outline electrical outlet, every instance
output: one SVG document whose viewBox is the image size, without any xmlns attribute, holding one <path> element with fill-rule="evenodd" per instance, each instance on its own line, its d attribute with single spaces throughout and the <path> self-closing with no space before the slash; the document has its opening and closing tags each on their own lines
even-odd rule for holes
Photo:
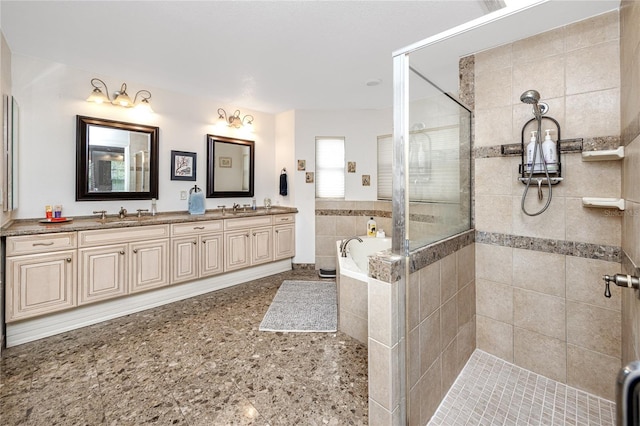
<svg viewBox="0 0 640 426">
<path fill-rule="evenodd" d="M 187 198 L 187 191 L 180 191 L 180 199 L 182 200 L 186 200 Z"/>
</svg>

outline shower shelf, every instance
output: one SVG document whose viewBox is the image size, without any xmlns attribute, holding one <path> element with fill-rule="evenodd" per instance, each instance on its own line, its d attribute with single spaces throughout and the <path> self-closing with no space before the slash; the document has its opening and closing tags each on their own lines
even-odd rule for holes
<svg viewBox="0 0 640 426">
<path fill-rule="evenodd" d="M 548 183 L 547 182 L 547 178 L 545 177 L 531 177 L 531 182 L 537 185 L 540 181 L 544 184 Z M 554 185 L 559 183 L 564 179 L 561 177 L 549 177 L 550 181 L 552 185 Z M 529 179 L 529 177 L 519 177 L 518 180 L 523 183 L 526 184 Z"/>
<path fill-rule="evenodd" d="M 616 149 L 609 150 L 593 151 L 582 151 L 582 161 L 600 161 L 617 160 L 621 160 L 624 156 L 624 148 L 625 147 L 621 146 Z"/>
<path fill-rule="evenodd" d="M 586 197 L 582 197 L 582 203 L 584 207 L 599 208 L 617 208 L 618 210 L 625 211 L 625 200 L 617 198 L 602 198 Z"/>
</svg>

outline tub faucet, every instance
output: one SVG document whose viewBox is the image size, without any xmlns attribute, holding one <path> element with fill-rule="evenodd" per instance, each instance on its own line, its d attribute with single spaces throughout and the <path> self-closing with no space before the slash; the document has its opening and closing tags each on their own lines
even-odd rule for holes
<svg viewBox="0 0 640 426">
<path fill-rule="evenodd" d="M 341 241 L 340 247 L 341 257 L 346 257 L 346 252 L 348 243 L 352 240 L 358 240 L 359 242 L 363 242 L 363 241 L 360 237 L 354 236 Z"/>
</svg>

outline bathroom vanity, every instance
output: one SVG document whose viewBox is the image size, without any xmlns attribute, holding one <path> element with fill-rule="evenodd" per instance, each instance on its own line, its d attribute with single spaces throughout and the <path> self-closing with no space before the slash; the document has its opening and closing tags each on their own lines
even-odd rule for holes
<svg viewBox="0 0 640 426">
<path fill-rule="evenodd" d="M 42 224 L 37 220 L 19 220 L 2 229 L 1 233 L 5 246 L 5 318 L 7 325 L 7 347 L 197 295 L 291 269 L 291 259 L 295 254 L 295 208 L 278 208 L 231 212 L 212 211 L 198 217 L 183 213 L 162 214 L 154 216 L 100 219 L 96 217 L 78 218 L 68 223 Z"/>
</svg>

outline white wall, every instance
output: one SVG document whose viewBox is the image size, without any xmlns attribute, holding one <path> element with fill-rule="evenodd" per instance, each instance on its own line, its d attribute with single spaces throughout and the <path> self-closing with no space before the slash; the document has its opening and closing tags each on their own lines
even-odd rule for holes
<svg viewBox="0 0 640 426">
<path fill-rule="evenodd" d="M 13 218 L 33 218 L 43 216 L 45 204 L 62 204 L 64 216 L 92 215 L 92 211 L 105 209 L 112 215 L 122 206 L 131 211 L 141 208 L 150 208 L 150 200 L 75 202 L 76 114 L 151 125 L 160 127 L 159 187 L 158 208 L 159 212 L 187 210 L 187 201 L 180 199 L 180 191 L 187 190 L 196 184 L 204 189 L 206 185 L 206 134 L 212 134 L 256 140 L 255 196 L 260 206 L 266 196 L 273 198 L 279 192 L 276 183 L 274 116 L 225 104 L 214 99 L 196 98 L 148 86 L 143 82 L 127 81 L 128 92 L 132 97 L 138 89 L 146 89 L 152 92 L 152 106 L 155 113 L 149 118 L 136 116 L 135 111 L 110 105 L 98 105 L 84 101 L 91 91 L 90 79 L 95 76 L 105 81 L 111 91 L 117 90 L 124 79 L 120 77 L 105 76 L 45 60 L 18 55 L 12 55 L 13 94 L 21 106 L 21 132 L 19 164 L 19 206 Z M 170 181 L 170 150 L 197 152 L 197 182 Z M 240 130 L 217 125 L 217 110 L 221 107 L 231 111 L 238 109 L 243 113 L 255 116 L 253 133 L 244 133 Z M 241 204 L 250 202 L 245 198 L 213 199 L 206 199 L 207 209 L 236 202 Z"/>
<path fill-rule="evenodd" d="M 346 161 L 356 161 L 356 173 L 346 173 L 345 190 L 345 201 L 377 200 L 377 136 L 392 133 L 392 109 L 386 110 L 357 110 L 323 111 L 297 110 L 295 114 L 295 151 L 296 159 L 306 159 L 306 171 L 315 172 L 315 138 L 319 136 L 334 136 L 345 137 L 345 147 Z M 290 181 L 295 181 L 296 193 L 296 205 L 300 212 L 296 229 L 296 263 L 315 263 L 315 184 L 305 183 L 305 172 L 296 170 Z M 371 186 L 365 188 L 361 183 L 361 177 L 364 173 L 371 176 Z"/>
</svg>

